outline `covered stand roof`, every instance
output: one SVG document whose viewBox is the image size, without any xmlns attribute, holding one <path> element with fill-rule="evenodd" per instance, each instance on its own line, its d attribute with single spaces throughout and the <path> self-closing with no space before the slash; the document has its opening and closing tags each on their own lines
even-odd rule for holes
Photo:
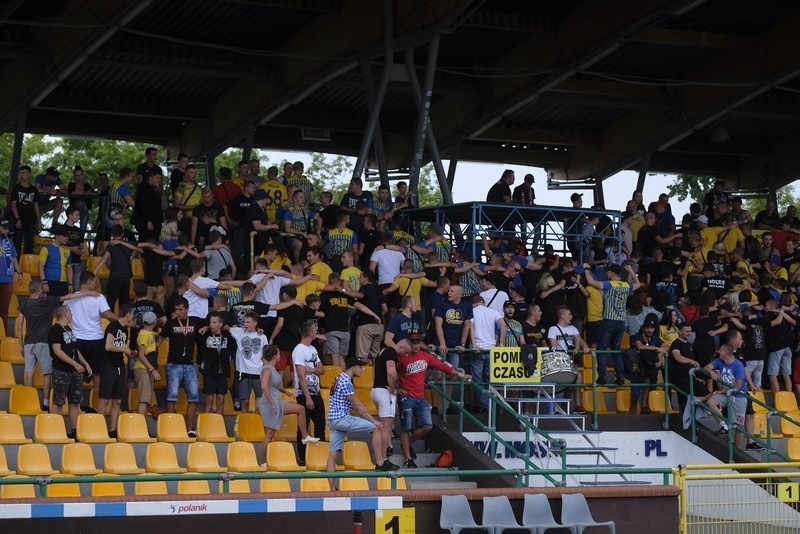
<svg viewBox="0 0 800 534">
<path fill-rule="evenodd" d="M 421 81 L 432 34 L 441 34 L 429 117 L 442 157 L 504 162 L 546 167 L 551 181 L 601 180 L 620 170 L 642 166 L 655 171 L 717 174 L 740 187 L 779 185 L 797 178 L 800 171 L 800 77 L 800 6 L 792 0 L 646 0 L 431 0 L 383 2 L 372 0 L 52 0 L 9 0 L 0 7 L 0 129 L 10 131 L 21 120 L 27 132 L 79 135 L 157 142 L 196 156 L 217 153 L 252 136 L 253 146 L 357 155 L 369 114 L 361 61 L 366 61 L 370 85 L 377 85 L 384 58 L 384 7 L 392 9 L 391 47 L 395 63 L 379 119 L 388 167 L 408 167 L 412 154 L 418 111 L 403 66 L 408 48 Z"/>
</svg>

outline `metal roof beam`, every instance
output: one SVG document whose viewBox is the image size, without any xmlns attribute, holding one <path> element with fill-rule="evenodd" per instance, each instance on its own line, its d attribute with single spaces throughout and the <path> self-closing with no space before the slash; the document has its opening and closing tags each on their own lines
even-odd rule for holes
<svg viewBox="0 0 800 534">
<path fill-rule="evenodd" d="M 537 98 L 536 102 L 551 104 L 558 104 L 568 106 L 591 107 L 622 109 L 636 109 L 665 110 L 674 109 L 673 105 L 666 103 L 662 103 L 629 99 L 587 98 L 576 98 L 564 96 L 544 95 Z"/>
<path fill-rule="evenodd" d="M 160 144 L 166 144 L 171 140 L 179 137 L 181 128 L 179 122 L 131 116 L 122 121 L 119 116 L 106 116 L 98 114 L 59 112 L 35 109 L 28 112 L 26 123 L 26 132 L 31 133 L 37 133 L 53 135 L 82 136 L 93 138 L 113 139 Z"/>
<path fill-rule="evenodd" d="M 538 17 L 496 12 L 476 11 L 462 19 L 461 25 L 467 27 L 495 30 L 520 32 L 531 33 L 550 33 L 554 32 L 556 25 L 556 21 L 548 17 Z"/>
<path fill-rule="evenodd" d="M 242 65 L 238 66 L 234 64 L 206 62 L 198 63 L 187 58 L 187 62 L 179 65 L 160 64 L 144 58 L 140 59 L 127 59 L 123 61 L 116 59 L 106 59 L 90 58 L 84 64 L 89 67 L 96 67 L 123 70 L 138 70 L 150 72 L 157 72 L 178 75 L 238 79 L 261 80 L 271 80 L 275 78 L 275 73 Z"/>
<path fill-rule="evenodd" d="M 720 155 L 741 157 L 756 156 L 767 156 L 771 154 L 772 150 L 772 146 L 768 143 L 758 141 L 746 140 L 739 141 L 735 140 L 731 140 L 724 142 L 714 142 L 703 140 L 697 140 L 693 137 L 670 146 L 667 152 L 672 153 L 702 154 L 711 155 Z"/>
<path fill-rule="evenodd" d="M 759 38 L 752 51 L 732 51 L 698 68 L 687 80 L 715 80 L 719 82 L 732 81 L 730 85 L 709 87 L 702 84 L 684 87 L 679 96 L 678 107 L 682 114 L 650 111 L 631 112 L 608 128 L 601 136 L 598 148 L 577 148 L 569 153 L 570 164 L 566 167 L 549 169 L 555 177 L 578 179 L 592 177 L 601 180 L 635 164 L 648 152 L 663 151 L 726 116 L 733 110 L 755 99 L 770 89 L 798 76 L 800 72 L 800 58 L 793 52 L 800 47 L 800 32 L 795 31 L 800 23 L 800 12 L 783 19 Z M 741 85 L 742 80 L 750 80 L 751 84 Z"/>
<path fill-rule="evenodd" d="M 586 94 L 594 96 L 602 96 L 625 97 L 636 98 L 658 103 L 662 103 L 670 101 L 667 95 L 662 88 L 644 86 L 604 80 L 582 79 L 571 78 L 563 81 L 554 87 L 550 89 L 549 93 L 571 93 Z"/>
<path fill-rule="evenodd" d="M 36 108 L 41 110 L 131 117 L 140 117 L 177 120 L 181 121 L 200 120 L 205 116 L 202 107 L 189 105 L 185 102 L 156 102 L 143 99 L 130 99 L 109 97 L 103 98 L 57 94 L 51 94 Z"/>
<path fill-rule="evenodd" d="M 337 12 L 341 10 L 343 0 L 221 0 L 227 3 L 247 5 L 255 5 L 261 7 L 267 7 L 291 9 L 318 12 Z"/>
<path fill-rule="evenodd" d="M 534 128 L 513 128 L 493 127 L 479 134 L 479 136 L 474 139 L 484 141 L 509 142 L 551 145 L 582 146 L 591 146 L 595 145 L 597 141 L 597 137 L 592 135 Z"/>
<path fill-rule="evenodd" d="M 694 47 L 751 50 L 755 42 L 752 37 L 673 29 L 654 27 L 650 27 L 637 32 L 627 39 L 628 41 L 642 43 Z"/>
</svg>

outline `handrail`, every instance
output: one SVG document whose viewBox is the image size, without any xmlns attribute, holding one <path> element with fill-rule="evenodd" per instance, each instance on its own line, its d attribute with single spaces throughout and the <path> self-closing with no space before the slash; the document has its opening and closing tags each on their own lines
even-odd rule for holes
<svg viewBox="0 0 800 534">
<path fill-rule="evenodd" d="M 41 476 L 27 478 L 23 477 L 0 477 L 0 485 L 25 485 L 32 484 L 38 486 L 40 497 L 46 497 L 46 488 L 49 484 L 126 482 L 200 480 L 223 482 L 223 493 L 228 494 L 230 480 L 315 479 L 369 478 L 392 478 L 392 490 L 397 490 L 395 481 L 399 478 L 432 477 L 452 476 L 454 471 L 415 469 L 410 471 L 400 470 L 391 472 L 371 471 L 341 471 L 335 472 L 319 471 L 297 472 L 193 473 L 118 475 L 105 474 L 91 475 L 79 475 L 67 477 Z M 460 476 L 468 477 L 483 476 L 515 476 L 518 487 L 522 487 L 521 481 L 533 475 L 540 475 L 550 480 L 552 475 L 615 475 L 621 472 L 618 468 L 601 468 L 589 466 L 585 468 L 557 469 L 508 469 L 462 470 L 455 471 Z M 627 468 L 623 471 L 628 474 L 659 474 L 663 476 L 663 485 L 669 485 L 669 478 L 673 473 L 673 468 Z"/>
<path fill-rule="evenodd" d="M 463 432 L 463 418 L 465 415 L 475 424 L 484 431 L 488 433 L 493 440 L 505 446 L 507 450 L 516 451 L 516 457 L 522 460 L 527 467 L 536 471 L 541 471 L 541 468 L 534 463 L 530 458 L 515 449 L 505 440 L 498 435 L 494 428 L 489 427 L 471 413 L 466 410 L 462 404 L 454 401 L 446 392 L 446 388 L 444 385 L 440 388 L 434 381 L 428 381 L 429 386 L 440 395 L 443 399 L 447 400 L 450 406 L 455 406 L 459 412 L 459 433 Z M 562 440 L 556 440 L 548 435 L 547 439 L 554 440 L 553 443 L 557 445 L 560 450 L 562 462 L 562 469 L 566 469 L 566 446 Z M 556 486 L 562 486 L 566 485 L 566 474 L 562 474 L 562 480 L 558 481 L 548 475 L 544 475 L 546 479 Z M 526 441 L 529 441 L 529 431 L 532 430 L 537 434 L 541 434 L 541 431 L 526 421 Z M 521 423 L 523 422 L 517 413 L 511 410 L 511 414 Z M 460 393 L 463 399 L 463 392 L 464 382 L 459 382 L 461 389 Z M 490 449 L 493 453 L 494 445 L 490 443 Z M 496 403 L 492 403 L 492 407 L 496 407 Z M 526 475 L 525 481 L 527 485 L 528 479 Z M 446 384 L 444 378 L 441 383 Z"/>
</svg>

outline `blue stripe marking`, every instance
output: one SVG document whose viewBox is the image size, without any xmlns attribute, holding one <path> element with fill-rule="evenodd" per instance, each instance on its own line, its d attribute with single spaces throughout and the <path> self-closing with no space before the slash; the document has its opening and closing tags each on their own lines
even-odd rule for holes
<svg viewBox="0 0 800 534">
<path fill-rule="evenodd" d="M 364 510 L 376 510 L 378 507 L 378 502 L 379 502 L 377 497 L 351 497 L 351 510 L 355 511 Z"/>
<path fill-rule="evenodd" d="M 31 504 L 31 518 L 64 518 L 64 504 Z"/>
<path fill-rule="evenodd" d="M 238 500 L 239 508 L 239 513 L 265 513 L 268 511 L 267 504 L 267 500 Z"/>
<path fill-rule="evenodd" d="M 296 512 L 309 512 L 324 511 L 324 499 L 320 498 L 312 498 L 302 499 L 296 499 Z"/>
<path fill-rule="evenodd" d="M 95 517 L 118 517 L 127 515 L 127 503 L 103 503 L 99 502 L 95 504 Z"/>
</svg>

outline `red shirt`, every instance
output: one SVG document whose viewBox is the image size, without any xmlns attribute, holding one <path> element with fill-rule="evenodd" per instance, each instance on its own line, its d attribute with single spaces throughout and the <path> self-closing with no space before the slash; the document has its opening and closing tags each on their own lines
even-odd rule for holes
<svg viewBox="0 0 800 534">
<path fill-rule="evenodd" d="M 234 198 L 242 194 L 242 188 L 230 181 L 223 181 L 214 187 L 212 191 L 213 196 L 216 202 L 222 206 L 226 205 Z"/>
<path fill-rule="evenodd" d="M 400 387 L 408 392 L 408 396 L 415 398 L 423 398 L 426 376 L 426 372 L 429 367 L 442 371 L 448 374 L 454 374 L 455 370 L 448 364 L 442 362 L 430 353 L 421 350 L 415 353 L 410 353 L 398 358 L 398 371 Z"/>
</svg>

